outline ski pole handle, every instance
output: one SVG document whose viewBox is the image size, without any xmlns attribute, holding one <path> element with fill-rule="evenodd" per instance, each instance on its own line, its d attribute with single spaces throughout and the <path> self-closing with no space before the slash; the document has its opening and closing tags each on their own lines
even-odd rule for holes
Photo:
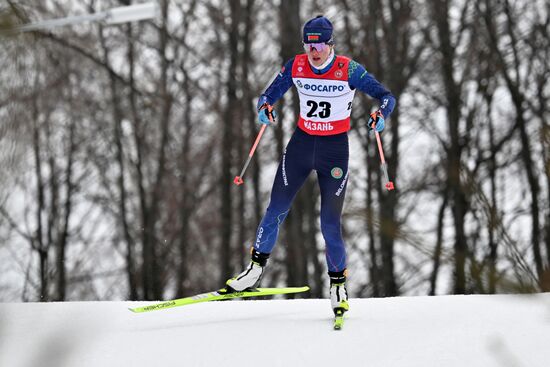
<svg viewBox="0 0 550 367">
<path fill-rule="evenodd" d="M 387 166 L 384 155 L 383 148 L 379 132 L 375 130 L 375 134 L 377 142 L 380 157 L 381 161 L 381 168 L 384 174 L 385 186 L 388 191 L 391 191 L 395 189 L 394 184 L 391 180 L 390 182 L 389 176 L 387 170 Z"/>
<path fill-rule="evenodd" d="M 244 181 L 242 178 L 249 164 L 263 134 L 265 130 L 268 125 L 263 124 L 261 128 L 252 147 L 250 151 L 247 159 L 244 166 L 241 171 L 239 175 L 235 177 L 233 181 L 235 185 L 240 185 L 244 183 Z"/>
</svg>

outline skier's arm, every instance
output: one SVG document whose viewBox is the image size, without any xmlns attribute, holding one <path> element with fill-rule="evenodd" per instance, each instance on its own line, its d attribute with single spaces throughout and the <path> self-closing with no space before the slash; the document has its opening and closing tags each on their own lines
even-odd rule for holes
<svg viewBox="0 0 550 367">
<path fill-rule="evenodd" d="M 384 118 L 388 118 L 395 106 L 396 101 L 395 98 L 390 91 L 389 91 L 369 73 L 366 70 L 362 65 L 352 60 L 349 64 L 349 69 L 348 73 L 349 79 L 349 84 L 352 89 L 358 88 L 357 89 L 370 96 L 379 100 L 380 104 L 380 111 Z"/>
<path fill-rule="evenodd" d="M 286 63 L 266 90 L 260 97 L 257 104 L 257 110 L 260 111 L 264 105 L 272 105 L 278 101 L 284 94 L 293 84 L 292 77 L 292 66 L 294 61 L 294 57 L 288 61 Z"/>
</svg>

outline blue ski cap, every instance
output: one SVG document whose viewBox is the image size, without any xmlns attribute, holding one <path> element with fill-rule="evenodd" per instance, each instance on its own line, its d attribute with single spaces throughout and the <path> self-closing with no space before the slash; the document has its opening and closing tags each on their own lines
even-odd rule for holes
<svg viewBox="0 0 550 367">
<path fill-rule="evenodd" d="M 306 22 L 303 29 L 303 41 L 305 44 L 312 43 L 325 43 L 330 44 L 333 42 L 332 37 L 333 27 L 331 22 L 325 17 L 319 14 L 318 16 Z"/>
</svg>

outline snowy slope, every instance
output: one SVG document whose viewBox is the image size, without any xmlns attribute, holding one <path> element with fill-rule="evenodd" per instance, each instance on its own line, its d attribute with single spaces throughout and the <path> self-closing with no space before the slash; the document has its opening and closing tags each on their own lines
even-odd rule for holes
<svg viewBox="0 0 550 367">
<path fill-rule="evenodd" d="M 0 367 L 6 367 L 175 366 L 300 366 L 469 367 L 511 366 L 550 367 L 550 293 L 533 296 L 452 296 L 370 299 L 351 299 L 351 308 L 343 330 L 333 331 L 328 300 L 233 301 L 201 304 L 143 314 L 133 314 L 126 308 L 146 304 L 137 302 L 93 302 L 0 304 Z"/>
</svg>

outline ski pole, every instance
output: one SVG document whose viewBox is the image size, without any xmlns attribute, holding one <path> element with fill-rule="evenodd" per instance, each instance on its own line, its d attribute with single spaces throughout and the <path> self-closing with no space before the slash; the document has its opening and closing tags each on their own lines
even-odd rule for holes
<svg viewBox="0 0 550 367">
<path fill-rule="evenodd" d="M 239 175 L 235 177 L 233 181 L 236 185 L 240 185 L 244 183 L 244 181 L 242 178 L 250 162 L 258 144 L 267 126 L 268 125 L 263 125 L 258 134 L 253 146 L 252 147 L 250 151 L 247 159 L 244 166 L 241 171 Z"/>
<path fill-rule="evenodd" d="M 249 164 L 263 134 L 265 130 L 268 125 L 264 124 L 261 128 L 252 147 L 250 151 L 247 159 L 244 166 L 241 171 L 239 175 L 235 177 L 233 181 L 235 185 L 240 185 L 244 183 L 244 181 L 242 178 Z M 273 119 L 271 113 L 272 108 L 270 105 L 268 108 L 268 116 L 271 122 L 273 122 Z"/>
<path fill-rule="evenodd" d="M 391 191 L 395 189 L 394 184 L 391 180 L 390 182 L 389 176 L 387 170 L 387 164 L 385 160 L 382 143 L 381 140 L 379 132 L 374 128 L 375 123 L 373 123 L 373 129 L 374 129 L 378 147 L 380 157 L 381 161 L 381 168 L 383 172 L 385 181 L 385 186 L 388 191 Z"/>
</svg>

